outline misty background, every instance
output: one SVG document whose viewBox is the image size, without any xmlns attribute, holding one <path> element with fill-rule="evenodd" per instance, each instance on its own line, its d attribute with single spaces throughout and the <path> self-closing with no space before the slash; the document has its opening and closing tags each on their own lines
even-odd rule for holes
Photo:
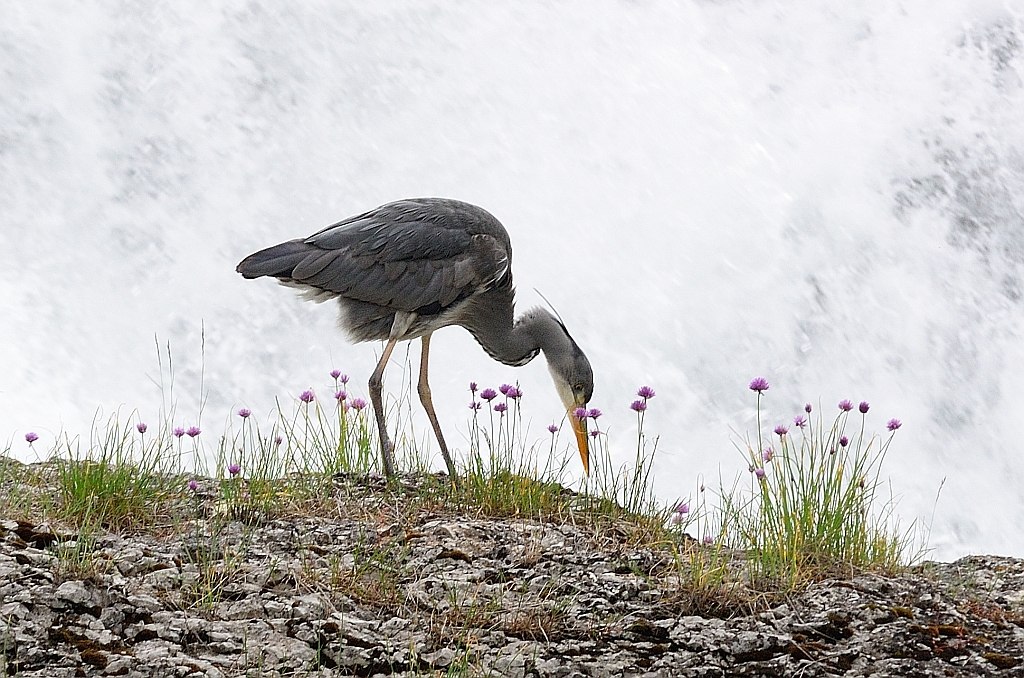
<svg viewBox="0 0 1024 678">
<path fill-rule="evenodd" d="M 269 280 L 244 281 L 233 269 L 246 254 L 404 196 L 449 196 L 482 205 L 502 221 L 511 235 L 520 312 L 549 298 L 594 365 L 600 422 L 616 460 L 626 462 L 635 452 L 633 394 L 644 383 L 656 389 L 645 428 L 660 439 L 655 471 L 658 494 L 668 501 L 746 470 L 732 442 L 754 430 L 753 376 L 768 378 L 766 425 L 789 421 L 809 400 L 830 419 L 840 398 L 870 401 L 868 427 L 881 433 L 890 416 L 903 420 L 884 467 L 905 524 L 935 515 L 930 543 L 941 560 L 976 551 L 1024 556 L 1024 454 L 1020 452 L 1024 374 L 1024 3 L 940 0 L 778 3 L 755 0 L 667 2 L 625 1 L 382 3 L 50 1 L 0 3 L 0 446 L 31 460 L 62 431 L 86 435 L 98 408 L 156 421 L 161 401 L 156 343 L 172 346 L 178 424 L 201 421 L 209 448 L 233 411 L 244 404 L 263 418 L 310 386 L 327 399 L 332 367 L 347 372 L 361 396 L 381 346 L 348 344 L 336 329 L 336 306 L 308 304 Z M 464 330 L 454 327 L 434 335 L 431 360 L 434 401 L 451 446 L 465 448 L 470 379 L 491 387 L 518 380 L 525 393 L 524 416 L 539 439 L 563 415 L 542 358 L 519 370 L 492 362 Z M 405 352 L 397 352 L 384 386 L 399 390 Z M 23 439 L 29 429 L 41 435 L 32 452 Z"/>
</svg>

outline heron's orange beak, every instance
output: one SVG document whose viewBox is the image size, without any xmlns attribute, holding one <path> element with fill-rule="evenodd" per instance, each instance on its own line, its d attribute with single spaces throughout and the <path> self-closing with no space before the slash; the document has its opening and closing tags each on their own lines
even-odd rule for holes
<svg viewBox="0 0 1024 678">
<path fill-rule="evenodd" d="M 577 439 L 579 450 L 586 475 L 589 475 L 589 448 L 587 427 L 585 418 L 581 420 L 574 413 L 574 408 L 568 411 L 568 416 Z"/>
</svg>

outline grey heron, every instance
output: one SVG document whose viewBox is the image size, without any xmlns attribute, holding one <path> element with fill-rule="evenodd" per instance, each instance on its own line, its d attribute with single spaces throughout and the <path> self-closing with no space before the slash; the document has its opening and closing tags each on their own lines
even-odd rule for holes
<svg viewBox="0 0 1024 678">
<path fill-rule="evenodd" d="M 452 481 L 458 477 L 434 410 L 427 376 L 429 347 L 433 331 L 454 324 L 466 328 L 493 359 L 512 366 L 523 366 L 543 351 L 558 394 L 574 430 L 585 472 L 590 473 L 586 419 L 575 412 L 586 407 L 593 393 L 593 375 L 590 363 L 559 318 L 542 308 L 535 308 L 514 319 L 514 290 L 511 268 L 511 241 L 503 225 L 485 209 L 454 199 L 416 198 L 393 202 L 333 224 L 304 239 L 291 240 L 252 254 L 239 263 L 236 270 L 248 279 L 267 276 L 303 291 L 304 298 L 320 302 L 337 298 L 341 306 L 340 325 L 352 341 L 386 341 L 381 357 L 368 383 L 377 424 L 384 470 L 388 477 L 395 475 L 395 463 L 385 424 L 382 394 L 384 369 L 398 341 L 420 338 L 422 347 L 418 391 Z"/>
</svg>

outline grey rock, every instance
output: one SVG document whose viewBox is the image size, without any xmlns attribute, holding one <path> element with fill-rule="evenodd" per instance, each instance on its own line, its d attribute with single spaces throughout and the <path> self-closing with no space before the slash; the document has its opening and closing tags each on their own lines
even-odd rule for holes
<svg viewBox="0 0 1024 678">
<path fill-rule="evenodd" d="M 128 596 L 127 601 L 130 605 L 142 611 L 153 613 L 163 610 L 164 604 L 152 596 L 145 593 L 136 593 L 136 594 Z"/>
<path fill-rule="evenodd" d="M 78 605 L 82 606 L 89 605 L 92 601 L 92 594 L 81 581 L 67 581 L 58 586 L 54 593 L 50 606 L 59 608 L 71 605 Z"/>
<path fill-rule="evenodd" d="M 264 615 L 264 607 L 261 601 L 257 598 L 247 598 L 239 601 L 221 603 L 218 609 L 218 617 L 227 620 L 237 620 L 262 618 Z"/>
</svg>

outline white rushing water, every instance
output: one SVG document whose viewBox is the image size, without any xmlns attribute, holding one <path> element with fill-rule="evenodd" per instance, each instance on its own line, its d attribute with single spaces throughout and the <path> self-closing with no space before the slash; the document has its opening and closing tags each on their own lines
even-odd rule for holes
<svg viewBox="0 0 1024 678">
<path fill-rule="evenodd" d="M 347 344 L 335 329 L 335 308 L 308 304 L 269 281 L 243 281 L 233 270 L 243 255 L 397 198 L 445 195 L 481 204 L 502 220 L 513 237 L 520 308 L 552 300 L 595 367 L 601 421 L 618 460 L 631 456 L 634 390 L 643 383 L 656 388 L 646 428 L 661 437 L 656 471 L 659 494 L 668 499 L 691 492 L 699 475 L 729 478 L 745 465 L 729 438 L 753 428 L 752 376 L 768 378 L 767 421 L 788 421 L 808 399 L 830 414 L 840 398 L 870 401 L 869 426 L 881 431 L 890 416 L 904 421 L 885 463 L 905 523 L 935 513 L 931 543 L 940 559 L 978 551 L 1024 556 L 1024 457 L 1017 447 L 1024 378 L 1024 3 L 940 0 L 778 3 L 753 1 L 489 3 L 41 1 L 0 3 L 0 436 L 20 458 L 31 458 L 23 433 L 36 430 L 43 450 L 60 430 L 85 433 L 98 406 L 156 418 L 161 398 L 154 336 L 173 349 L 180 423 L 196 421 L 202 364 L 208 397 L 202 421 L 213 434 L 241 404 L 268 415 L 275 401 L 315 385 L 326 395 L 329 369 L 338 366 L 365 384 L 380 346 Z M 432 359 L 435 402 L 452 443 L 462 446 L 470 379 L 488 386 L 519 379 L 536 435 L 561 413 L 542 359 L 516 371 L 491 362 L 462 329 L 436 334 Z M 395 389 L 402 371 L 395 365 L 385 380 Z"/>
</svg>

